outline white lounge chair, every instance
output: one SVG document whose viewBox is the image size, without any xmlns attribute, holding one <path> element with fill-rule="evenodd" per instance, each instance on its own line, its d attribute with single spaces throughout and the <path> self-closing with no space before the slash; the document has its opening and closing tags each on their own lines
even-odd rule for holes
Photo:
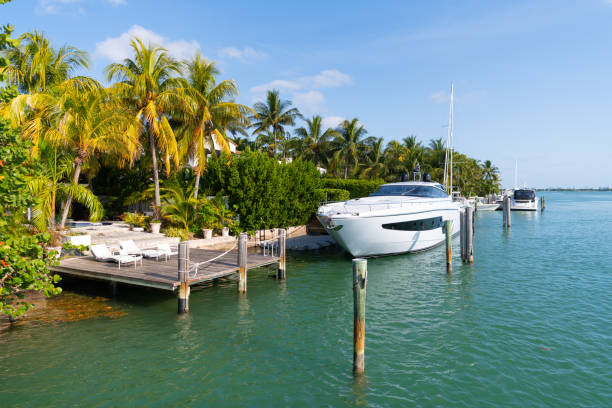
<svg viewBox="0 0 612 408">
<path fill-rule="evenodd" d="M 166 255 L 166 261 L 172 255 L 178 255 L 178 249 L 171 248 L 169 244 L 158 244 L 156 249 Z"/>
<path fill-rule="evenodd" d="M 126 255 L 142 255 L 142 251 L 137 247 L 133 240 L 127 240 L 125 241 L 119 241 L 120 248 L 124 251 Z"/>
<path fill-rule="evenodd" d="M 90 248 L 91 251 L 97 261 L 108 262 L 115 262 L 118 264 L 118 268 L 120 268 L 121 264 L 125 264 L 134 263 L 135 269 L 137 264 L 140 261 L 142 267 L 142 256 L 137 256 L 129 255 L 122 251 L 118 255 L 111 252 L 106 245 L 102 244 L 98 244 L 96 245 L 91 245 Z"/>
<path fill-rule="evenodd" d="M 167 262 L 168 254 L 162 251 L 154 249 L 147 249 L 142 251 L 142 256 L 146 258 L 154 258 L 158 261 L 160 258 L 164 258 Z"/>
</svg>

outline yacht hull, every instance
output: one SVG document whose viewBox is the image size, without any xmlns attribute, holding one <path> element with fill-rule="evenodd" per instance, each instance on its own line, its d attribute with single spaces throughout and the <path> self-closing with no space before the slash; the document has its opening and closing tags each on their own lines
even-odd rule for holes
<svg viewBox="0 0 612 408">
<path fill-rule="evenodd" d="M 318 215 L 319 220 L 336 242 L 355 257 L 379 256 L 422 251 L 432 248 L 444 242 L 445 236 L 442 226 L 442 220 L 453 220 L 453 235 L 460 231 L 459 208 L 449 203 L 448 208 L 442 208 L 389 215 L 365 215 L 357 216 L 342 214 L 335 216 Z M 400 228 L 416 228 L 419 230 L 404 230 Z"/>
</svg>

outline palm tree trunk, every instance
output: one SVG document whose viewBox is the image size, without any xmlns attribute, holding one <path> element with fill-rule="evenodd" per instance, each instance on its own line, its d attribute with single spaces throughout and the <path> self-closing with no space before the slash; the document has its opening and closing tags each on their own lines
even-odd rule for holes
<svg viewBox="0 0 612 408">
<path fill-rule="evenodd" d="M 345 165 L 344 179 L 347 179 L 348 173 L 348 163 L 346 164 Z"/>
<path fill-rule="evenodd" d="M 273 156 L 276 157 L 276 153 L 277 139 L 277 130 L 275 126 L 273 127 L 274 139 Z"/>
<path fill-rule="evenodd" d="M 155 141 L 152 133 L 149 131 L 149 139 L 152 158 L 153 167 L 154 187 L 155 191 L 154 196 L 154 213 L 153 218 L 156 222 L 160 220 L 160 215 L 161 203 L 159 182 L 158 167 L 156 154 Z"/>
<path fill-rule="evenodd" d="M 198 197 L 199 184 L 200 180 L 200 175 L 199 171 L 197 172 L 196 173 L 196 177 L 195 181 L 194 192 L 193 197 L 197 199 Z"/>
<path fill-rule="evenodd" d="M 64 229 L 65 223 L 66 223 L 71 204 L 73 196 L 69 194 L 64 204 L 62 216 L 60 224 L 60 229 Z M 82 160 L 79 156 L 75 160 L 75 169 L 73 179 L 73 185 L 77 186 L 82 166 Z"/>
</svg>

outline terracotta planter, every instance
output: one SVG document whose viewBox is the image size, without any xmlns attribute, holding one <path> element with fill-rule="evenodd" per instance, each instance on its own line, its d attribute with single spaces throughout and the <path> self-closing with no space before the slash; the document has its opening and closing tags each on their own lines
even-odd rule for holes
<svg viewBox="0 0 612 408">
<path fill-rule="evenodd" d="M 209 240 L 212 239 L 212 229 L 202 229 L 204 238 L 205 239 Z"/>
<path fill-rule="evenodd" d="M 158 234 L 160 233 L 161 223 L 157 222 L 153 222 L 150 224 L 151 228 L 151 233 Z"/>
</svg>

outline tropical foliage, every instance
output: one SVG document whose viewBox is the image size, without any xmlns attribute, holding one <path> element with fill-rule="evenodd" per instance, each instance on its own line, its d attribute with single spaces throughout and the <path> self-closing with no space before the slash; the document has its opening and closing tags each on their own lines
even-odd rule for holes
<svg viewBox="0 0 612 408">
<path fill-rule="evenodd" d="M 215 63 L 196 53 L 188 62 L 175 59 L 162 47 L 133 38 L 130 57 L 119 63 L 110 64 L 105 70 L 108 87 L 81 73 L 89 67 L 88 53 L 69 45 L 57 48 L 42 32 L 36 31 L 11 38 L 12 26 L 0 27 L 0 81 L 9 87 L 0 92 L 0 136 L 2 140 L 0 164 L 1 253 L 4 258 L 0 300 L 5 306 L 11 296 L 29 288 L 54 292 L 54 279 L 47 274 L 44 246 L 64 229 L 71 214 L 95 220 L 122 215 L 130 204 L 152 208 L 153 221 L 163 220 L 165 232 L 186 238 L 201 233 L 201 228 L 246 230 L 304 224 L 322 200 L 338 200 L 370 194 L 383 182 L 396 181 L 418 167 L 435 181 L 442 181 L 446 150 L 442 140 L 420 141 L 413 135 L 390 141 L 388 135 L 371 135 L 358 117 L 342 121 L 336 126 L 329 126 L 319 114 L 305 119 L 297 108 L 277 90 L 269 90 L 263 99 L 250 107 L 236 102 L 239 87 L 235 80 L 223 79 Z M 499 171 L 491 161 L 482 162 L 455 151 L 454 187 L 467 195 L 484 195 L 499 189 Z M 24 311 L 13 307 L 2 310 L 13 315 Z M 7 249 L 6 242 L 14 242 L 20 249 Z M 30 261 L 31 268 L 17 259 L 20 255 Z M 226 198 L 205 199 L 204 194 Z"/>
</svg>

